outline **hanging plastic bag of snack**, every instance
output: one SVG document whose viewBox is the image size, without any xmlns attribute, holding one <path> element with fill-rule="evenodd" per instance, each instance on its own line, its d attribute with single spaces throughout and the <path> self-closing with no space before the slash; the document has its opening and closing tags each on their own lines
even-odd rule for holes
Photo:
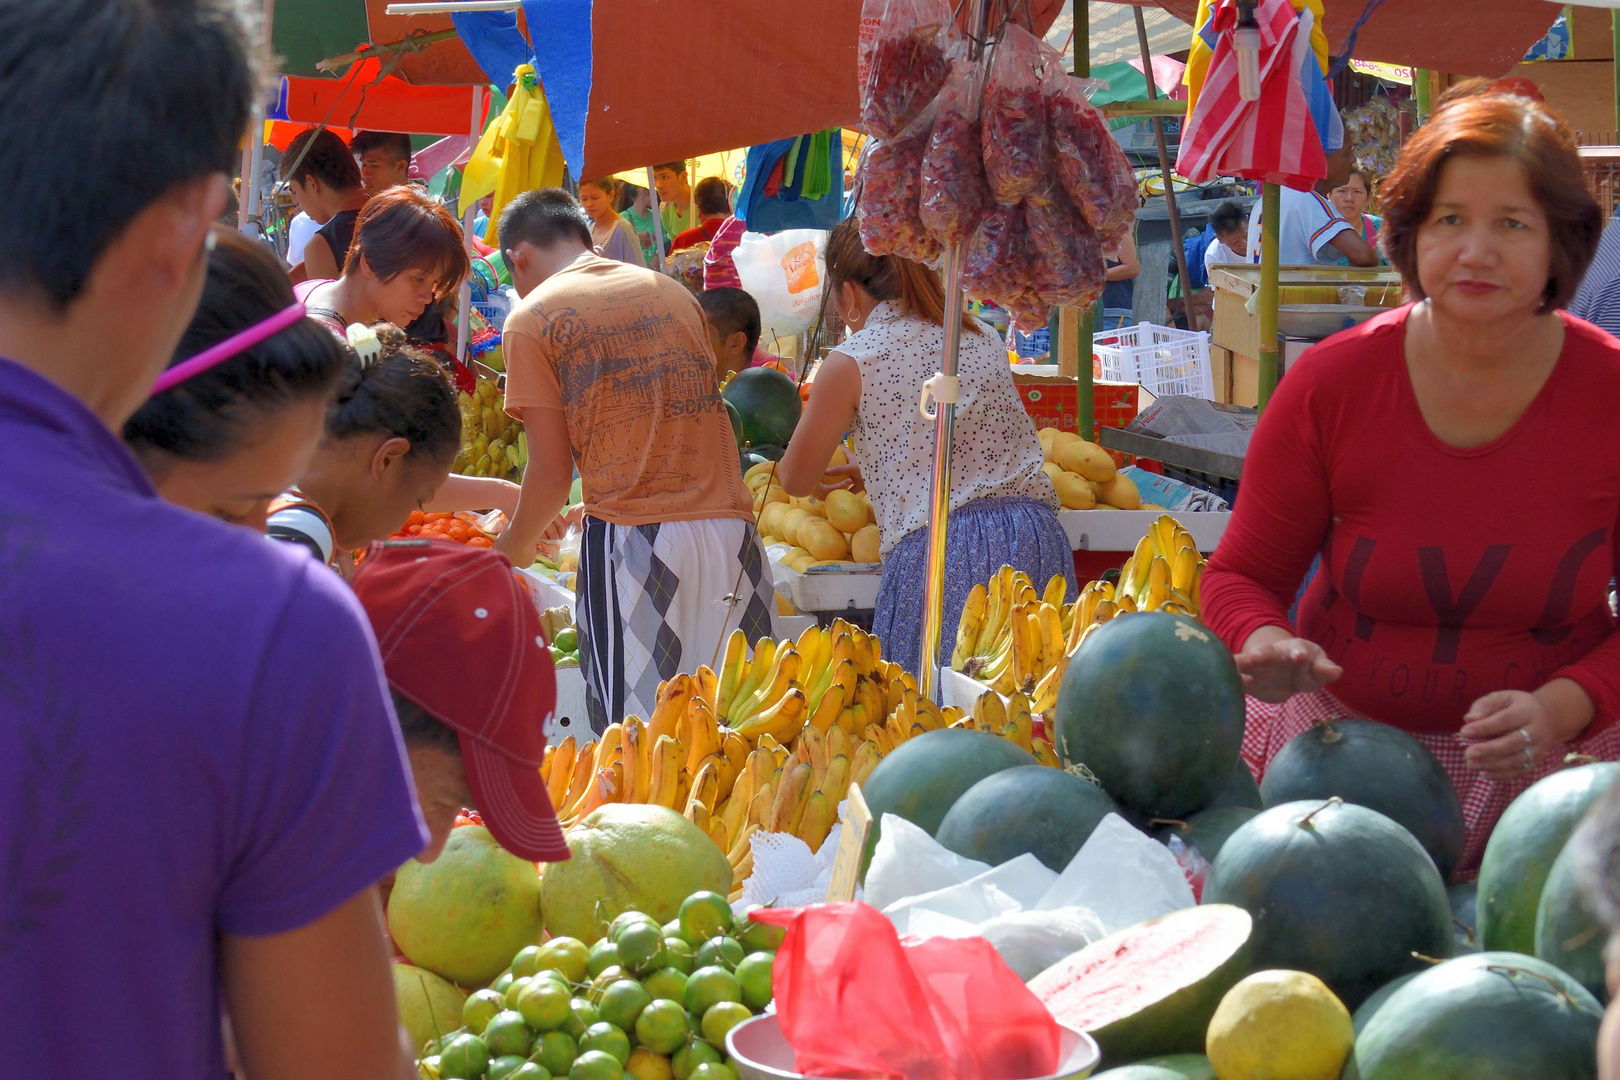
<svg viewBox="0 0 1620 1080">
<path fill-rule="evenodd" d="M 858 53 L 858 78 L 862 91 L 862 124 L 870 138 L 892 139 L 907 131 L 939 93 L 949 75 L 952 60 L 962 51 L 962 42 L 955 25 L 950 5 L 943 0 L 864 0 Z"/>
<path fill-rule="evenodd" d="M 1047 111 L 1058 175 L 1067 194 L 1108 249 L 1116 244 L 1133 222 L 1139 203 L 1134 171 L 1099 111 L 1091 104 L 1086 91 L 1096 84 L 1067 75 L 1059 65 L 1050 65 L 1046 73 Z"/>
<path fill-rule="evenodd" d="M 1057 54 L 1017 23 L 1008 23 L 992 58 L 982 106 L 982 134 L 984 167 L 990 193 L 999 204 L 1014 205 L 1044 183 L 1051 164 L 1052 146 L 1048 126 L 1048 107 L 1043 84 L 1044 72 Z"/>
<path fill-rule="evenodd" d="M 984 171 L 979 106 L 984 84 L 980 66 L 958 61 L 939 98 L 938 110 L 922 165 L 920 214 L 922 222 L 944 248 L 965 242 L 977 227 L 986 208 L 991 203 Z"/>
<path fill-rule="evenodd" d="M 861 188 L 856 208 L 860 235 L 865 249 L 875 255 L 892 254 L 931 264 L 942 252 L 940 244 L 923 224 L 920 209 L 922 162 L 929 138 L 927 122 L 920 122 L 916 132 L 893 140 L 870 140 L 864 152 L 859 170 Z"/>
<path fill-rule="evenodd" d="M 1075 207 L 1061 186 L 1055 183 L 1026 199 L 1024 206 L 1032 271 L 1030 286 L 1044 303 L 1057 306 L 1090 307 L 1102 293 L 1106 280 L 1104 250 L 1098 236 Z"/>
<path fill-rule="evenodd" d="M 1025 216 L 1021 207 L 995 205 L 986 214 L 963 250 L 961 278 L 963 288 L 976 299 L 991 301 L 1003 307 L 1029 290 L 1030 271 Z"/>
</svg>

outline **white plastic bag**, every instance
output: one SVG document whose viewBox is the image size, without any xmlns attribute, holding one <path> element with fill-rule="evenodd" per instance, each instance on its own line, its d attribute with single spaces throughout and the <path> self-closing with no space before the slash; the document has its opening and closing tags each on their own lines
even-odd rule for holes
<svg viewBox="0 0 1620 1080">
<path fill-rule="evenodd" d="M 1184 872 L 1168 848 L 1136 829 L 1115 813 L 1105 817 L 1036 906 L 1043 911 L 1080 907 L 1095 913 L 1107 934 L 1151 918 L 1196 905 Z"/>
<path fill-rule="evenodd" d="M 962 857 L 944 848 L 923 829 L 904 818 L 886 812 L 881 819 L 880 836 L 864 881 L 866 902 L 882 911 L 901 899 L 934 892 L 966 881 L 992 869 L 987 864 Z"/>
<path fill-rule="evenodd" d="M 811 329 L 819 309 L 825 281 L 825 248 L 828 235 L 826 231 L 800 229 L 770 235 L 746 232 L 733 252 L 732 257 L 743 288 L 756 300 L 760 309 L 763 341 L 795 336 Z"/>
</svg>

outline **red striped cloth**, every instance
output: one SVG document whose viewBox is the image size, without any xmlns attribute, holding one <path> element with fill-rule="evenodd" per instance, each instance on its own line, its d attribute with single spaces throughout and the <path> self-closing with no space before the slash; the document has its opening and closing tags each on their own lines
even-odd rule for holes
<svg viewBox="0 0 1620 1080">
<path fill-rule="evenodd" d="M 1308 8 L 1298 15 L 1289 0 L 1261 0 L 1257 12 L 1262 44 L 1260 52 L 1261 96 L 1256 102 L 1243 101 L 1239 95 L 1238 66 L 1232 39 L 1237 17 L 1235 0 L 1221 0 L 1211 20 L 1218 36 L 1202 90 L 1183 130 L 1176 171 L 1195 183 L 1233 174 L 1309 191 L 1326 173 L 1325 154 L 1300 81 L 1301 64 L 1309 50 L 1314 17 Z"/>
<path fill-rule="evenodd" d="M 1563 768 L 1566 754 L 1576 753 L 1607 761 L 1620 760 L 1620 725 L 1609 725 L 1590 738 L 1555 746 L 1523 778 L 1507 782 L 1495 782 L 1468 768 L 1464 760 L 1464 745 L 1456 735 L 1420 733 L 1408 733 L 1433 754 L 1446 771 L 1458 793 L 1467 827 L 1466 847 L 1456 875 L 1465 881 L 1475 878 L 1487 840 L 1508 804 L 1531 784 Z M 1279 706 L 1247 698 L 1247 718 L 1242 755 L 1257 779 L 1262 779 L 1269 764 L 1287 742 L 1319 722 L 1348 719 L 1365 719 L 1344 706 L 1325 690 L 1310 694 L 1298 694 Z"/>
</svg>

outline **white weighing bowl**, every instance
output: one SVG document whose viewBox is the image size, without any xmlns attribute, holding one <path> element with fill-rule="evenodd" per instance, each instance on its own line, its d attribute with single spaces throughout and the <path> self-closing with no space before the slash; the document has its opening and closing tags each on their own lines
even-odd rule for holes
<svg viewBox="0 0 1620 1080">
<path fill-rule="evenodd" d="M 727 1048 L 737 1067 L 741 1080 L 810 1080 L 793 1071 L 794 1055 L 780 1028 L 777 1016 L 773 1013 L 759 1016 L 733 1027 L 727 1035 Z M 1085 1080 L 1097 1066 L 1101 1055 L 1096 1043 L 1088 1034 L 1060 1024 L 1060 1057 L 1057 1071 L 1047 1076 L 1027 1080 Z"/>
</svg>

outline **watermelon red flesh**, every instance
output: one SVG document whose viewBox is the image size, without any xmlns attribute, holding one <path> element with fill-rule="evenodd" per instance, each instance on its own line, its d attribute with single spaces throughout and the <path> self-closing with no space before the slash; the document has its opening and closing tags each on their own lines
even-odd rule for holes
<svg viewBox="0 0 1620 1080">
<path fill-rule="evenodd" d="M 1113 1067 L 1158 1054 L 1201 1052 L 1208 1023 L 1224 993 L 1251 971 L 1249 941 L 1253 923 L 1248 913 L 1234 906 L 1213 904 L 1179 911 L 1125 929 L 1092 944 L 1036 976 L 1028 985 L 1060 1022 L 1089 1032 L 1102 1048 L 1104 1066 Z"/>
</svg>

